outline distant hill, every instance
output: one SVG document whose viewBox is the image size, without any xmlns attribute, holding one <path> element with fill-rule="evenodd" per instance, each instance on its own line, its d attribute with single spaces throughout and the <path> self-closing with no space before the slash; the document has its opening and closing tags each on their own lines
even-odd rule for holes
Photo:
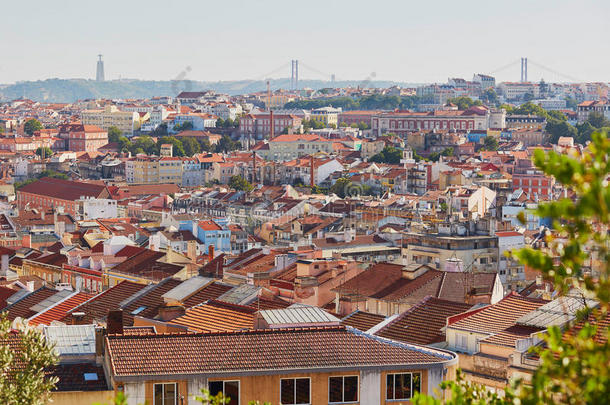
<svg viewBox="0 0 610 405">
<path fill-rule="evenodd" d="M 156 96 L 174 96 L 185 90 L 211 90 L 232 95 L 244 94 L 266 90 L 266 81 L 262 80 L 252 81 L 221 81 L 217 82 L 181 81 L 147 81 L 131 79 L 127 79 L 98 82 L 94 80 L 76 79 L 49 79 L 42 81 L 26 81 L 8 85 L 0 85 L 0 101 L 4 101 L 22 98 L 26 98 L 43 102 L 73 102 L 77 100 L 100 98 L 116 99 L 137 98 L 148 98 Z M 302 80 L 298 83 L 300 88 L 308 88 L 319 89 L 329 87 L 365 86 L 370 87 L 389 87 L 393 85 L 399 85 L 403 87 L 410 87 L 414 84 L 385 81 L 341 81 L 333 82 L 318 80 Z M 289 88 L 291 81 L 287 78 L 270 80 L 271 89 Z"/>
</svg>

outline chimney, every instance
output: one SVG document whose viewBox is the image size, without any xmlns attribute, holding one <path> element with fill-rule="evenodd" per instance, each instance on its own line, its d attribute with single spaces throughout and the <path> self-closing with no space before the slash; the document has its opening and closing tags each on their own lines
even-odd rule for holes
<svg viewBox="0 0 610 405">
<path fill-rule="evenodd" d="M 107 334 L 123 334 L 123 310 L 109 310 L 107 318 Z"/>
<path fill-rule="evenodd" d="M 71 315 L 71 324 L 74 325 L 81 325 L 85 324 L 85 321 L 84 320 L 86 315 L 85 312 L 73 312 Z"/>
<path fill-rule="evenodd" d="M 273 139 L 274 137 L 274 117 L 273 112 L 271 109 L 270 111 L 269 117 L 270 121 L 270 133 L 269 131 L 270 136 L 269 139 Z"/>
<path fill-rule="evenodd" d="M 212 261 L 214 258 L 214 246 L 212 243 L 208 248 L 208 261 Z"/>
<path fill-rule="evenodd" d="M 416 267 L 414 266 L 404 266 L 401 271 L 401 277 L 405 279 L 413 280 L 417 278 L 427 272 L 429 268 L 425 265 L 421 265 Z"/>
<path fill-rule="evenodd" d="M 542 275 L 537 275 L 535 281 L 537 286 L 539 286 L 543 284 L 543 279 Z"/>
<path fill-rule="evenodd" d="M 310 186 L 313 188 L 315 184 L 314 177 L 314 157 L 312 154 L 310 157 Z"/>
<path fill-rule="evenodd" d="M 96 364 L 100 365 L 103 363 L 104 351 L 104 330 L 101 328 L 96 328 L 95 331 L 95 338 L 96 360 Z"/>
<path fill-rule="evenodd" d="M 270 286 L 270 277 L 269 273 L 265 272 L 257 272 L 252 274 L 253 283 L 255 286 L 260 287 L 269 288 Z"/>
<path fill-rule="evenodd" d="M 159 319 L 163 321 L 169 321 L 185 314 L 185 310 L 184 306 L 180 305 L 164 305 L 159 308 Z"/>
</svg>

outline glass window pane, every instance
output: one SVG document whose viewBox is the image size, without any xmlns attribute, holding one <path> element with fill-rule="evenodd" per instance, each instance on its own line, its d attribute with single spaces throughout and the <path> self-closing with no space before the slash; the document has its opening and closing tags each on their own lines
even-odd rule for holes
<svg viewBox="0 0 610 405">
<path fill-rule="evenodd" d="M 176 384 L 165 384 L 164 387 L 164 404 L 162 405 L 176 405 Z"/>
<path fill-rule="evenodd" d="M 354 402 L 358 401 L 358 376 L 349 376 L 344 378 L 344 402 Z"/>
<path fill-rule="evenodd" d="M 221 381 L 215 381 L 213 382 L 209 382 L 209 391 L 211 396 L 215 396 L 219 393 L 223 393 L 223 382 Z"/>
<path fill-rule="evenodd" d="M 296 404 L 310 404 L 310 380 L 307 378 L 299 378 L 301 379 L 296 379 L 296 383 L 295 387 L 296 391 Z"/>
<path fill-rule="evenodd" d="M 394 399 L 394 376 L 393 374 L 389 374 L 387 375 L 386 386 L 386 399 Z"/>
<path fill-rule="evenodd" d="M 329 402 L 343 402 L 342 392 L 343 388 L 343 377 L 329 377 Z"/>
<path fill-rule="evenodd" d="M 407 399 L 411 398 L 411 374 L 396 374 L 395 377 L 395 399 Z"/>
<path fill-rule="evenodd" d="M 224 383 L 224 396 L 230 398 L 228 405 L 238 405 L 239 401 L 239 382 L 237 381 L 228 381 Z"/>
<path fill-rule="evenodd" d="M 414 373 L 413 376 L 413 392 L 421 392 L 421 374 L 419 373 Z"/>
<path fill-rule="evenodd" d="M 281 379 L 281 404 L 294 404 L 295 383 L 293 379 Z"/>
<path fill-rule="evenodd" d="M 161 384 L 155 384 L 154 387 L 154 405 L 163 405 L 163 385 Z"/>
</svg>

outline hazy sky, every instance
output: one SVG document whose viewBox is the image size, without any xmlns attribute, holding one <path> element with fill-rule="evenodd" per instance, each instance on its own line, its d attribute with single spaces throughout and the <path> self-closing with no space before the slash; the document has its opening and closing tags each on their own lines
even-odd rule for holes
<svg viewBox="0 0 610 405">
<path fill-rule="evenodd" d="M 171 80 L 186 72 L 186 78 L 204 81 L 290 77 L 290 59 L 300 59 L 300 78 L 328 79 L 333 72 L 337 79 L 365 80 L 375 71 L 375 79 L 414 82 L 445 82 L 449 76 L 471 78 L 474 72 L 490 73 L 514 61 L 512 66 L 496 73 L 498 80 L 519 80 L 519 57 L 526 56 L 530 59 L 529 80 L 566 81 L 570 78 L 591 81 L 610 81 L 610 56 L 607 45 L 610 37 L 610 0 L 522 0 L 448 1 L 420 0 L 376 1 L 290 0 L 158 1 L 154 0 L 54 1 L 3 1 L 0 24 L 0 83 L 51 78 L 95 78 L 96 54 L 104 54 L 106 79 L 127 78 Z M 545 66 L 568 77 L 541 70 L 535 63 Z"/>
</svg>

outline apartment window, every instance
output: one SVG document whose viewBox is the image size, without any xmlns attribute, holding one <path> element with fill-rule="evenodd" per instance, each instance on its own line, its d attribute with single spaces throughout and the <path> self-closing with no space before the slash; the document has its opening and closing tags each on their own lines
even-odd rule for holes
<svg viewBox="0 0 610 405">
<path fill-rule="evenodd" d="M 177 405 L 177 383 L 163 383 L 161 384 L 154 384 L 154 405 Z"/>
<path fill-rule="evenodd" d="M 229 402 L 226 403 L 229 405 L 239 405 L 239 381 L 214 381 L 209 383 L 209 390 L 211 395 L 215 396 L 221 393 L 225 398 L 229 398 Z"/>
<path fill-rule="evenodd" d="M 386 400 L 408 400 L 412 398 L 414 392 L 419 392 L 421 388 L 421 373 L 404 373 L 400 374 L 387 374 L 386 393 Z"/>
<path fill-rule="evenodd" d="M 468 346 L 468 339 L 467 335 L 459 333 L 456 333 L 455 337 L 456 341 L 456 348 L 464 350 L 467 350 Z"/>
<path fill-rule="evenodd" d="M 280 379 L 280 403 L 284 405 L 310 404 L 310 378 L 295 378 L 291 379 Z"/>
<path fill-rule="evenodd" d="M 358 402 L 358 376 L 341 376 L 337 377 L 329 377 L 329 403 L 341 403 Z"/>
</svg>

